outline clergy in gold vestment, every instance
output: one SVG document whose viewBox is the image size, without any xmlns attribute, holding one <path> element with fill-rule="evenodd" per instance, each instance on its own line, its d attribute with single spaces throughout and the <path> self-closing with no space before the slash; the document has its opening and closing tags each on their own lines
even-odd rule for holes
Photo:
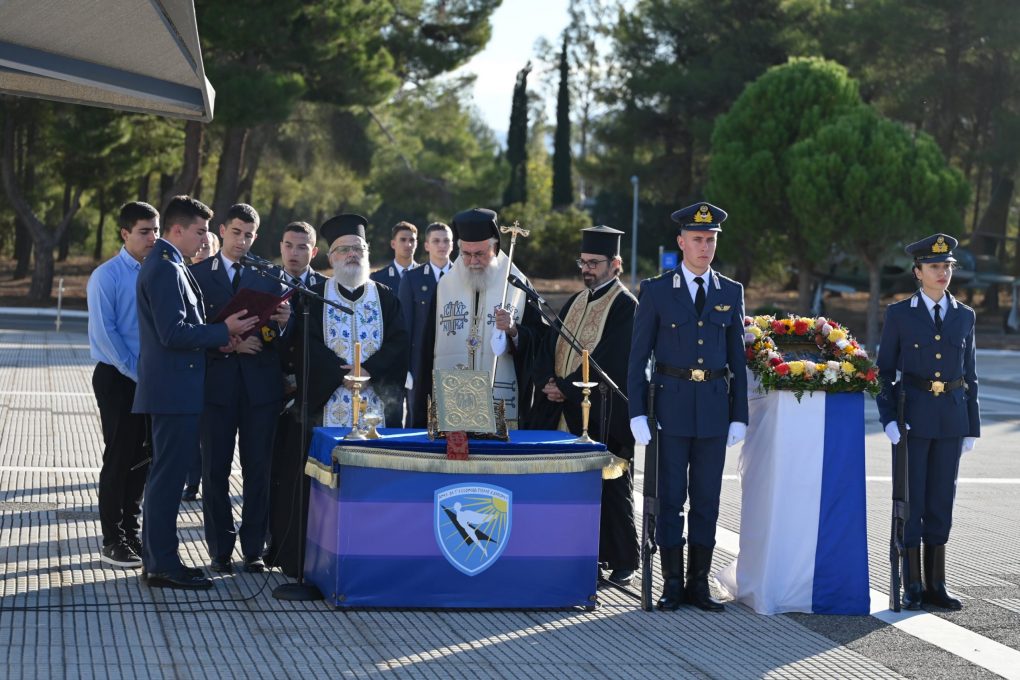
<svg viewBox="0 0 1020 680">
<path fill-rule="evenodd" d="M 568 300 L 559 315 L 563 325 L 622 390 L 626 393 L 627 369 L 636 299 L 619 281 L 622 264 L 619 252 L 620 231 L 605 226 L 582 230 L 581 257 L 577 261 L 586 288 Z M 555 332 L 550 332 L 535 362 L 535 401 L 529 424 L 533 429 L 560 429 L 578 435 L 582 432 L 581 389 L 572 384 L 582 379 L 581 356 Z M 611 569 L 609 579 L 620 584 L 630 583 L 638 566 L 639 553 L 632 499 L 633 487 L 632 471 L 629 465 L 626 474 L 616 479 L 603 481 L 599 559 Z M 598 388 L 593 388 L 590 396 L 591 406 L 588 430 L 590 436 L 605 443 L 612 453 L 629 461 L 633 460 L 634 440 L 630 430 L 627 405 L 611 392 L 607 405 L 608 434 L 604 437 L 601 419 L 602 398 Z M 604 382 L 592 369 L 589 376 L 592 382 Z"/>
</svg>

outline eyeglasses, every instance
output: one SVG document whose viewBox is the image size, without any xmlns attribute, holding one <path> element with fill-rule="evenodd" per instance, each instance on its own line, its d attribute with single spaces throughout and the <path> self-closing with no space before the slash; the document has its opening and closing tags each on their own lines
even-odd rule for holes
<svg viewBox="0 0 1020 680">
<path fill-rule="evenodd" d="M 468 252 L 461 250 L 460 257 L 466 260 L 475 260 L 480 261 L 492 255 L 492 250 L 485 250 L 478 252 Z"/>
<path fill-rule="evenodd" d="M 336 246 L 329 251 L 329 254 L 337 253 L 344 254 L 365 252 L 368 249 L 362 245 L 349 245 L 347 246 Z"/>
<path fill-rule="evenodd" d="M 592 260 L 577 259 L 575 262 L 579 269 L 596 269 L 600 264 L 610 261 L 607 259 L 598 259 Z"/>
</svg>

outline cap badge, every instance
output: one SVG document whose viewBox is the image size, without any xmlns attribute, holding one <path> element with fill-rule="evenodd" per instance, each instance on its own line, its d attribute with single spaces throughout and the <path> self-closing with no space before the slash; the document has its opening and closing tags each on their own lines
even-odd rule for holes
<svg viewBox="0 0 1020 680">
<path fill-rule="evenodd" d="M 694 223 L 701 223 L 710 224 L 714 222 L 713 217 L 707 205 L 702 205 L 694 215 Z"/>
<path fill-rule="evenodd" d="M 932 253 L 939 254 L 948 252 L 949 248 L 945 241 L 943 236 L 939 236 L 936 241 L 932 246 Z"/>
</svg>

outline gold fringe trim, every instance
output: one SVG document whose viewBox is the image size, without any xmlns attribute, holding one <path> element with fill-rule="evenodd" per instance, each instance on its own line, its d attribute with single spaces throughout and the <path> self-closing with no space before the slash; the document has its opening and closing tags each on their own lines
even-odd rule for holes
<svg viewBox="0 0 1020 680">
<path fill-rule="evenodd" d="M 338 488 L 339 478 L 338 473 L 333 471 L 332 465 L 325 464 L 311 457 L 307 457 L 306 463 L 304 471 L 306 475 L 331 488 Z"/>
<path fill-rule="evenodd" d="M 607 452 L 562 453 L 543 455 L 494 455 L 472 454 L 468 460 L 448 460 L 445 454 L 413 452 L 391 449 L 339 446 L 333 449 L 332 457 L 336 464 L 416 472 L 430 472 L 450 474 L 509 474 L 574 473 L 619 466 L 615 461 L 626 462 Z"/>
</svg>

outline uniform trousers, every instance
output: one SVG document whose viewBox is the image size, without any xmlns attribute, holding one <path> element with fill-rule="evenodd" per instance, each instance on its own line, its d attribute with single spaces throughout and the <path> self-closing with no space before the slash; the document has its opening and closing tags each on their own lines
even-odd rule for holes
<svg viewBox="0 0 1020 680">
<path fill-rule="evenodd" d="M 952 514 L 962 442 L 962 437 L 924 438 L 908 435 L 908 444 L 909 516 L 904 528 L 904 547 L 918 547 L 922 541 L 930 546 L 947 544 L 952 522 Z"/>
<path fill-rule="evenodd" d="M 233 403 L 226 405 L 207 404 L 202 419 L 202 496 L 206 539 L 211 559 L 230 559 L 236 539 L 240 538 L 243 558 L 262 557 L 268 532 L 270 486 L 269 482 L 275 429 L 280 409 L 280 400 L 256 406 L 250 405 L 247 393 L 241 390 Z M 236 438 L 238 446 L 242 475 L 242 506 L 240 530 L 235 530 L 229 482 Z"/>
<path fill-rule="evenodd" d="M 136 383 L 109 364 L 99 362 L 93 372 L 92 383 L 99 410 L 104 441 L 103 462 L 99 478 L 98 493 L 99 514 L 104 546 L 114 545 L 138 534 L 142 495 L 149 467 L 142 463 L 148 454 L 144 445 L 147 434 L 146 415 L 131 413 L 136 387 Z"/>
<path fill-rule="evenodd" d="M 183 567 L 178 554 L 177 521 L 181 500 L 181 494 L 191 457 L 196 455 L 199 445 L 199 414 L 151 414 L 153 457 L 143 507 L 143 560 L 148 573 L 175 573 Z"/>
<path fill-rule="evenodd" d="M 632 465 L 628 465 L 624 474 L 617 479 L 603 480 L 602 485 L 599 548 L 599 561 L 608 563 L 610 569 L 637 570 L 639 563 L 639 551 L 633 503 L 633 480 Z"/>
<path fill-rule="evenodd" d="M 725 462 L 726 436 L 703 438 L 670 436 L 659 432 L 659 486 L 660 508 L 657 531 L 659 545 L 665 548 L 684 546 L 684 503 L 689 496 L 690 502 L 687 542 L 708 548 L 714 548 L 716 523 L 718 518 L 723 467 Z"/>
</svg>

